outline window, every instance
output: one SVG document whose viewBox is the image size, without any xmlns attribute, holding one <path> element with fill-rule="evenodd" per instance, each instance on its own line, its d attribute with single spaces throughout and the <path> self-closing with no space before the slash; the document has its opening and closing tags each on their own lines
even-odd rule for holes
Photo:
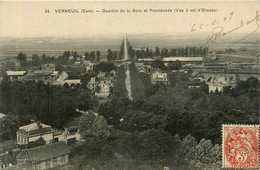
<svg viewBox="0 0 260 170">
<path fill-rule="evenodd" d="M 61 158 L 61 163 L 62 165 L 66 163 L 66 160 L 65 155 L 62 155 Z"/>
<path fill-rule="evenodd" d="M 41 169 L 40 163 L 37 163 L 36 165 L 36 169 L 39 170 Z"/>
<path fill-rule="evenodd" d="M 47 160 L 46 163 L 46 168 L 50 168 L 50 164 L 51 160 Z"/>
<path fill-rule="evenodd" d="M 57 158 L 53 158 L 53 167 L 56 167 L 57 165 Z"/>
</svg>

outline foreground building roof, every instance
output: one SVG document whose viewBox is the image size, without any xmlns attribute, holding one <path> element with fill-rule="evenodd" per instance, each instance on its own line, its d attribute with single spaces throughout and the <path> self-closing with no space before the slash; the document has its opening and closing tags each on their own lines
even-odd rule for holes
<svg viewBox="0 0 260 170">
<path fill-rule="evenodd" d="M 68 147 L 65 142 L 56 142 L 58 143 L 54 143 L 48 144 L 34 148 L 24 150 L 17 155 L 17 159 L 22 159 L 26 158 L 33 163 L 40 162 L 46 160 L 47 160 L 63 155 L 70 153 L 70 151 Z"/>
</svg>

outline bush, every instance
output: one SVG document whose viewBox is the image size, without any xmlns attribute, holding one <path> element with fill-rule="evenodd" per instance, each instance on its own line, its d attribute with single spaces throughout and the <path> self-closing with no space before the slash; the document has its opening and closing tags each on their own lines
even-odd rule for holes
<svg viewBox="0 0 260 170">
<path fill-rule="evenodd" d="M 28 150 L 30 148 L 32 148 L 45 145 L 46 143 L 46 142 L 41 136 L 38 140 L 34 141 L 28 143 L 27 146 Z"/>
</svg>

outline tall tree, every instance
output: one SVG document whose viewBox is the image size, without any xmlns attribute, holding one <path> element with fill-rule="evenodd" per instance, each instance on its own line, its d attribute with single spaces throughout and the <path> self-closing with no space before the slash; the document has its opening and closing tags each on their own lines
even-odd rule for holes
<svg viewBox="0 0 260 170">
<path fill-rule="evenodd" d="M 107 54 L 108 52 L 107 57 L 107 59 L 110 63 L 113 59 L 113 51 L 110 49 L 108 49 Z"/>
<path fill-rule="evenodd" d="M 17 57 L 17 59 L 20 63 L 22 67 L 26 65 L 27 61 L 27 55 L 24 53 L 19 53 Z"/>
<path fill-rule="evenodd" d="M 84 54 L 86 58 L 86 60 L 89 60 L 89 52 L 85 52 Z"/>
<path fill-rule="evenodd" d="M 90 54 L 90 56 L 89 57 L 91 62 L 93 62 L 95 58 L 95 51 L 91 51 Z"/>
<path fill-rule="evenodd" d="M 160 56 L 160 51 L 159 47 L 156 47 L 155 55 L 158 57 Z"/>
<path fill-rule="evenodd" d="M 83 138 L 84 139 L 88 141 L 89 140 L 98 140 L 105 141 L 108 137 L 110 133 L 109 132 L 108 126 L 106 120 L 102 117 L 98 115 L 92 111 L 87 112 L 89 113 L 83 115 L 80 120 L 79 125 L 79 127 L 80 133 Z"/>
<path fill-rule="evenodd" d="M 38 66 L 40 65 L 40 58 L 38 54 L 33 54 L 32 59 L 32 61 L 33 65 Z"/>
<path fill-rule="evenodd" d="M 99 50 L 97 50 L 96 53 L 97 58 L 97 62 L 100 62 L 100 56 L 101 54 Z"/>
</svg>

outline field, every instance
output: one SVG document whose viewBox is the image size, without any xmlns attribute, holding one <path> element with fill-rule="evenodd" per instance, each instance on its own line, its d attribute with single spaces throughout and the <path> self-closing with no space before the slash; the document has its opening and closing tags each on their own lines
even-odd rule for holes
<svg viewBox="0 0 260 170">
<path fill-rule="evenodd" d="M 29 60 L 33 54 L 37 53 L 38 55 L 42 55 L 44 53 L 48 55 L 61 55 L 65 51 L 77 51 L 81 55 L 88 51 L 94 51 L 98 50 L 101 51 L 101 57 L 106 57 L 108 48 L 113 50 L 111 51 L 119 51 L 123 39 L 123 35 L 104 35 L 106 36 L 101 36 L 78 38 L 54 38 L 50 37 L 32 38 L 2 38 L 0 41 L 0 61 L 7 58 L 12 58 L 16 56 L 20 52 L 26 53 Z M 180 35 L 146 34 L 140 35 L 127 35 L 129 41 L 134 48 L 148 47 L 155 50 L 155 47 L 164 48 L 169 48 L 167 49 L 189 46 L 206 46 L 206 35 L 202 34 L 203 35 L 190 36 Z M 209 44 L 209 51 L 215 52 L 220 50 L 224 50 L 227 48 L 234 48 L 237 52 L 240 47 L 245 47 L 249 50 L 245 53 L 241 52 L 237 55 L 248 56 L 254 56 L 260 52 L 258 41 L 259 33 L 257 36 L 251 37 L 246 41 L 234 44 L 230 47 L 231 43 L 236 40 L 234 37 L 229 39 L 224 39 L 220 42 L 216 42 L 212 44 Z M 229 57 L 229 59 L 224 60 L 231 61 L 235 60 L 238 58 Z M 252 62 L 250 58 L 249 60 L 243 60 L 240 62 Z"/>
</svg>

